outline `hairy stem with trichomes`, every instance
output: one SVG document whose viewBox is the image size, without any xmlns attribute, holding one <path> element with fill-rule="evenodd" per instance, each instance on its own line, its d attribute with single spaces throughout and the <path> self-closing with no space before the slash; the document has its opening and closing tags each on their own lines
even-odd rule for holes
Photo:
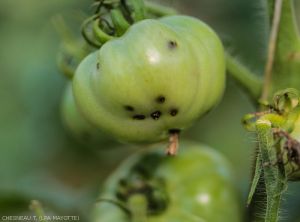
<svg viewBox="0 0 300 222">
<path fill-rule="evenodd" d="M 268 103 L 276 91 L 281 90 L 285 88 L 292 87 L 299 82 L 298 71 L 300 67 L 300 62 L 290 56 L 300 52 L 299 39 L 295 19 L 292 0 L 269 0 L 271 22 L 272 26 L 268 46 L 267 60 L 264 73 L 264 80 L 260 100 L 264 103 Z M 256 195 L 252 203 L 254 205 L 261 201 L 266 201 L 263 211 L 264 216 L 263 221 L 268 222 L 275 222 L 279 220 L 280 206 L 283 194 L 287 186 L 287 179 L 283 165 L 279 164 L 277 155 L 281 149 L 280 144 L 275 144 L 271 121 L 259 119 L 256 124 L 256 132 L 258 139 L 258 147 L 253 179 L 248 198 L 248 205 L 251 201 L 252 197 Z M 257 213 L 257 208 L 254 209 L 253 215 Z M 265 191 L 263 195 L 257 193 Z M 260 106 L 262 111 L 265 107 Z"/>
</svg>

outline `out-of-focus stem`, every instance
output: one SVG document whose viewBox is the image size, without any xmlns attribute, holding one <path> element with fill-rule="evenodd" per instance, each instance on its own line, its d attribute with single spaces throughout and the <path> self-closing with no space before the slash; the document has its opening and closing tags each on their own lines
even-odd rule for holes
<svg viewBox="0 0 300 222">
<path fill-rule="evenodd" d="M 282 8 L 282 1 L 284 0 L 276 0 L 275 3 L 271 32 L 268 47 L 267 63 L 266 63 L 264 75 L 264 82 L 262 91 L 261 100 L 264 101 L 268 99 L 269 90 L 271 83 L 272 70 L 273 68 L 275 54 L 276 48 L 277 39 L 279 28 L 280 21 Z"/>
<path fill-rule="evenodd" d="M 240 86 L 244 88 L 246 92 L 250 95 L 252 99 L 257 100 L 259 97 L 261 93 L 262 85 L 262 80 L 259 78 L 248 69 L 227 53 L 226 54 L 226 66 L 228 74 L 232 76 L 239 84 Z"/>
</svg>

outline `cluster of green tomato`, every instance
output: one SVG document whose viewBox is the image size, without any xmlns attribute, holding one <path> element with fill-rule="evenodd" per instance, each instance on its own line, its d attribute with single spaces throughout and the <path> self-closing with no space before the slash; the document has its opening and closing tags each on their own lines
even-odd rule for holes
<svg viewBox="0 0 300 222">
<path fill-rule="evenodd" d="M 133 24 L 120 36 L 107 41 L 98 49 L 87 56 L 81 61 L 67 86 L 62 106 L 64 123 L 75 136 L 86 143 L 101 144 L 107 135 L 111 136 L 122 142 L 139 143 L 152 143 L 170 139 L 171 144 L 168 149 L 168 154 L 176 154 L 178 134 L 214 107 L 221 99 L 225 85 L 225 73 L 224 50 L 221 42 L 212 29 L 198 19 L 187 16 L 174 15 L 156 19 L 144 19 Z M 109 222 L 124 221 L 144 221 L 143 217 L 147 216 L 149 221 L 169 221 L 173 222 L 206 221 L 240 221 L 241 217 L 236 189 L 230 167 L 221 155 L 206 146 L 182 141 L 180 154 L 174 157 L 167 157 L 160 146 L 144 150 L 125 161 L 108 180 L 104 190 L 93 212 L 93 221 Z"/>
</svg>

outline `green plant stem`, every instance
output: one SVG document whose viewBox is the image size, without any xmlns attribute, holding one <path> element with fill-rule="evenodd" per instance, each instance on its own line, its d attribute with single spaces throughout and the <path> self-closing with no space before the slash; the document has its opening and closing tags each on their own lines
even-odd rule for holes
<svg viewBox="0 0 300 222">
<path fill-rule="evenodd" d="M 271 78 L 273 67 L 275 54 L 277 39 L 279 28 L 281 15 L 282 7 L 282 1 L 284 0 L 276 0 L 275 3 L 271 32 L 268 47 L 267 63 L 266 63 L 264 75 L 264 83 L 262 91 L 261 100 L 264 101 L 268 99 L 270 84 L 271 86 Z"/>
<path fill-rule="evenodd" d="M 268 48 L 268 53 L 265 71 L 263 91 L 261 97 L 263 101 L 267 100 L 277 91 L 285 88 L 292 87 L 299 89 L 299 82 L 300 59 L 297 58 L 300 52 L 300 42 L 293 7 L 293 0 L 269 0 L 270 17 L 272 21 L 272 26 Z M 287 186 L 287 180 L 283 165 L 278 162 L 276 154 L 282 150 L 279 145 L 274 145 L 272 129 L 269 121 L 265 120 L 259 120 L 256 125 L 256 130 L 259 142 L 259 147 L 258 152 L 261 154 L 256 158 L 261 158 L 262 170 L 260 174 L 261 183 L 253 181 L 251 186 L 258 184 L 258 188 L 252 187 L 249 196 L 251 201 L 253 189 L 255 189 L 256 203 L 262 200 L 266 200 L 266 207 L 264 210 L 264 222 L 273 222 L 278 221 L 281 199 L 284 192 Z M 260 190 L 265 190 L 264 195 L 259 195 Z M 259 209 L 255 209 L 254 214 L 256 214 Z M 258 179 L 256 174 L 254 180 Z M 255 172 L 259 172 L 256 167 Z"/>
<path fill-rule="evenodd" d="M 75 38 L 71 33 L 72 33 L 70 29 L 67 25 L 65 21 L 61 15 L 57 15 L 53 17 L 52 20 L 53 25 L 56 30 L 56 31 L 64 41 L 72 42 L 76 41 Z"/>
<path fill-rule="evenodd" d="M 257 100 L 259 97 L 261 92 L 262 86 L 262 80 L 259 78 L 248 69 L 227 53 L 226 54 L 226 63 L 228 74 L 230 74 L 245 90 L 251 97 L 252 99 Z"/>
<path fill-rule="evenodd" d="M 175 9 L 167 7 L 168 6 L 163 6 L 157 3 L 153 2 L 145 1 L 146 11 L 151 14 L 158 16 L 162 16 L 173 15 L 178 14 L 178 13 Z"/>
<path fill-rule="evenodd" d="M 111 11 L 111 18 L 115 28 L 118 35 L 118 36 L 122 36 L 130 26 L 130 25 L 124 17 L 120 9 L 114 9 L 112 10 Z"/>
<path fill-rule="evenodd" d="M 133 16 L 133 20 L 136 22 L 140 21 L 144 19 L 145 19 L 145 8 L 144 1 L 142 0 L 127 0 L 131 5 L 133 8 L 133 12 L 134 12 L 132 16 Z"/>
<path fill-rule="evenodd" d="M 43 218 L 45 217 L 45 214 L 42 206 L 40 202 L 36 200 L 32 200 L 29 207 L 31 211 L 32 210 L 38 218 L 38 222 L 39 220 L 40 222 L 44 220 Z"/>
<path fill-rule="evenodd" d="M 128 201 L 129 208 L 131 212 L 132 218 L 131 222 L 147 222 L 147 211 L 148 205 L 147 200 L 144 195 L 140 194 L 135 194 L 131 196 Z"/>
<path fill-rule="evenodd" d="M 267 201 L 266 205 L 264 221 L 267 222 L 277 222 L 279 217 L 279 213 L 281 201 L 281 194 L 283 193 L 286 186 L 286 180 L 284 170 L 282 169 L 280 164 L 273 164 L 277 162 L 277 151 L 274 143 L 271 123 L 267 120 L 261 119 L 263 120 L 258 120 L 256 126 L 259 143 L 259 152 L 262 159 L 261 162 L 262 162 L 263 170 L 264 181 L 266 189 Z"/>
</svg>

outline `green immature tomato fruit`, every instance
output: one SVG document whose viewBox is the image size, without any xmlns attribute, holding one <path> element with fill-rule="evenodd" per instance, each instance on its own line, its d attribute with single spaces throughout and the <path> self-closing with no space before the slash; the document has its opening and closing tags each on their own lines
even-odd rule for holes
<svg viewBox="0 0 300 222">
<path fill-rule="evenodd" d="M 62 102 L 61 111 L 64 126 L 79 142 L 92 148 L 95 147 L 99 148 L 99 146 L 105 147 L 108 143 L 113 141 L 109 137 L 97 128 L 92 125 L 87 121 L 82 116 L 77 107 L 75 103 L 71 85 L 69 82 L 65 90 Z"/>
<path fill-rule="evenodd" d="M 119 167 L 108 179 L 104 185 L 104 190 L 93 210 L 92 222 L 120 222 L 139 221 L 132 219 L 138 216 L 142 217 L 142 214 L 147 217 L 147 222 L 191 222 L 195 221 L 208 222 L 221 222 L 225 221 L 236 222 L 241 221 L 241 215 L 240 206 L 231 169 L 226 160 L 216 151 L 206 146 L 198 144 L 183 143 L 184 149 L 181 149 L 180 155 L 173 157 L 166 157 L 164 153 L 159 147 L 136 154 L 125 161 Z M 146 204 L 140 199 L 144 197 Z M 143 205 L 147 207 L 143 212 Z"/>
<path fill-rule="evenodd" d="M 75 100 L 84 117 L 92 124 L 109 132 L 121 140 L 135 142 L 149 142 L 162 140 L 168 137 L 171 132 L 177 132 L 189 126 L 198 118 L 215 106 L 222 96 L 225 83 L 225 71 L 223 47 L 218 37 L 207 25 L 195 18 L 184 16 L 170 16 L 157 20 L 149 19 L 141 21 L 131 26 L 125 34 L 121 37 L 107 42 L 97 51 L 91 54 L 82 61 L 75 74 L 73 81 Z"/>
</svg>

